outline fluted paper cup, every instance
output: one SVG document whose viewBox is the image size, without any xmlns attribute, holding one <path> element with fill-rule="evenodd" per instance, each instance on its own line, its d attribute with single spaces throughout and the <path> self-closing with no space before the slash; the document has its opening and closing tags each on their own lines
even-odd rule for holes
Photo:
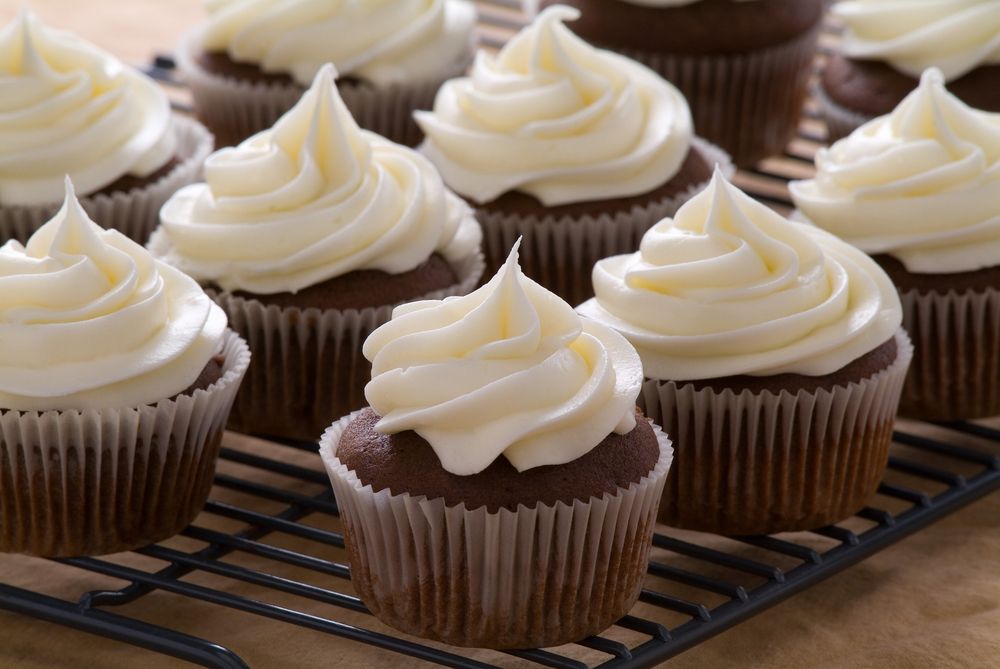
<svg viewBox="0 0 1000 669">
<path fill-rule="evenodd" d="M 221 354 L 224 358 L 221 378 L 210 387 L 150 405 L 131 408 L 73 411 L 25 412 L 0 410 L 0 552 L 24 553 L 47 557 L 97 555 L 133 549 L 173 536 L 192 521 L 204 505 L 211 487 L 220 445 L 230 409 L 251 357 L 245 342 L 232 331 L 227 331 Z"/>
<path fill-rule="evenodd" d="M 176 155 L 180 162 L 167 174 L 155 182 L 129 191 L 81 197 L 79 201 L 90 217 L 104 228 L 116 229 L 140 244 L 145 244 L 158 223 L 160 207 L 178 190 L 198 180 L 204 161 L 213 150 L 213 137 L 200 123 L 174 114 L 173 123 L 178 141 Z M 0 207 L 0 245 L 11 238 L 25 243 L 34 232 L 56 214 L 61 206 L 62 201 L 48 205 Z"/>
<path fill-rule="evenodd" d="M 675 442 L 675 464 L 664 489 L 658 520 L 671 526 L 726 535 L 762 534 L 811 529 L 840 521 L 861 509 L 878 487 L 886 466 L 893 425 L 913 348 L 904 330 L 896 332 L 897 358 L 889 366 L 858 382 L 810 392 L 782 393 L 700 389 L 689 383 L 646 379 L 639 403 L 646 415 L 662 425 Z"/>
<path fill-rule="evenodd" d="M 254 134 L 271 127 L 281 116 L 295 105 L 305 91 L 305 87 L 295 84 L 241 81 L 209 72 L 198 64 L 197 57 L 201 42 L 201 31 L 193 31 L 187 35 L 178 48 L 177 61 L 180 77 L 190 88 L 196 115 L 215 135 L 219 146 L 235 145 Z M 416 147 L 423 135 L 412 116 L 414 110 L 432 108 L 437 91 L 446 80 L 464 75 L 474 55 L 474 44 L 470 44 L 469 51 L 458 60 L 443 68 L 436 77 L 426 80 L 418 80 L 378 87 L 362 82 L 345 82 L 338 85 L 339 94 L 360 126 L 401 144 Z"/>
<path fill-rule="evenodd" d="M 529 216 L 477 209 L 476 214 L 484 233 L 483 247 L 486 258 L 486 278 L 491 277 L 504 263 L 514 243 L 520 238 L 519 260 L 525 274 L 574 306 L 594 296 L 591 275 L 596 262 L 607 257 L 636 251 L 646 231 L 661 220 L 674 214 L 682 205 L 707 186 L 707 180 L 687 189 L 679 195 L 626 211 L 595 216 Z M 727 154 L 722 150 L 696 137 L 693 144 L 709 165 L 718 164 L 728 179 L 736 171 Z"/>
<path fill-rule="evenodd" d="M 395 304 L 359 309 L 303 309 L 264 304 L 260 300 L 207 290 L 227 314 L 231 327 L 248 340 L 254 360 L 236 400 L 230 421 L 230 429 L 246 433 L 315 441 L 336 418 L 366 405 L 363 389 L 370 379 L 371 366 L 362 354 L 362 345 L 371 332 L 390 320 Z M 482 255 L 478 252 L 452 265 L 458 278 L 454 285 L 413 299 L 436 299 L 467 294 L 475 288 L 483 271 Z"/>
<path fill-rule="evenodd" d="M 485 506 L 469 510 L 462 504 L 447 507 L 443 499 L 373 490 L 337 459 L 337 447 L 353 415 L 342 418 L 323 435 L 319 451 L 331 479 L 343 521 L 353 583 L 364 602 L 381 621 L 407 633 L 466 647 L 521 648 L 553 646 L 576 641 L 605 629 L 630 610 L 639 596 L 645 573 L 659 497 L 673 456 L 669 440 L 654 424 L 661 455 L 653 469 L 640 481 L 601 498 L 527 507 L 488 513 Z"/>
</svg>

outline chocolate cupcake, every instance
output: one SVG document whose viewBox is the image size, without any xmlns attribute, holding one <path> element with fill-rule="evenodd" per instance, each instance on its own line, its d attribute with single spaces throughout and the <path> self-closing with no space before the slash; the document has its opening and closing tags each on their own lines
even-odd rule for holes
<svg viewBox="0 0 1000 669">
<path fill-rule="evenodd" d="M 0 32 L 0 77 L 4 82 L 0 135 L 0 243 L 11 238 L 23 243 L 59 209 L 66 174 L 74 180 L 84 209 L 104 226 L 118 230 L 143 244 L 157 223 L 159 208 L 174 191 L 194 181 L 202 162 L 212 149 L 212 138 L 200 124 L 171 114 L 169 102 L 164 92 L 149 78 L 73 35 L 44 27 L 36 16 L 26 11 Z"/>
<path fill-rule="evenodd" d="M 269 127 L 298 101 L 324 63 L 333 63 L 342 74 L 341 95 L 360 125 L 392 140 L 412 146 L 419 142 L 420 134 L 410 115 L 414 109 L 429 107 L 439 86 L 447 79 L 465 72 L 475 47 L 476 10 L 467 0 L 431 0 L 427 2 L 331 3 L 326 0 L 262 2 L 233 2 L 225 0 L 209 3 L 210 19 L 186 36 L 177 53 L 181 76 L 191 88 L 197 117 L 211 129 L 220 145 L 233 145 Z"/>
<path fill-rule="evenodd" d="M 562 21 L 579 17 L 579 11 L 566 7 L 547 8 L 495 56 L 480 53 L 468 77 L 451 80 L 441 89 L 432 112 L 417 112 L 416 119 L 428 137 L 420 149 L 439 168 L 447 185 L 473 203 L 484 229 L 488 273 L 500 267 L 515 239 L 523 239 L 521 257 L 528 274 L 574 305 L 592 294 L 588 275 L 595 261 L 607 255 L 635 250 L 644 231 L 705 185 L 718 162 L 731 169 L 726 154 L 693 136 L 690 112 L 681 93 L 649 69 L 620 55 L 593 48 L 567 30 Z"/>
<path fill-rule="evenodd" d="M 903 394 L 901 413 L 928 420 L 950 420 L 1000 415 L 1000 114 L 973 110 L 946 89 L 942 72 L 932 69 L 924 73 L 919 86 L 891 114 L 871 121 L 818 155 L 816 179 L 791 183 L 791 193 L 800 213 L 809 220 L 872 255 L 892 278 L 902 298 L 905 326 L 914 342 L 917 352 Z"/>
<path fill-rule="evenodd" d="M 810 529 L 842 520 L 862 508 L 880 483 L 886 464 L 894 419 L 912 348 L 901 325 L 902 313 L 897 294 L 885 273 L 867 255 L 819 229 L 789 221 L 740 192 L 717 173 L 711 186 L 646 234 L 638 253 L 605 259 L 594 268 L 595 298 L 578 307 L 579 313 L 617 329 L 639 350 L 646 378 L 639 405 L 673 437 L 677 464 L 665 486 L 659 519 L 670 525 L 722 534 L 739 535 Z"/>
<path fill-rule="evenodd" d="M 404 632 L 457 645 L 493 648 L 526 648 L 570 643 L 600 632 L 629 611 L 641 591 L 660 492 L 671 461 L 670 441 L 635 409 L 642 378 L 641 365 L 632 346 L 609 328 L 580 319 L 569 305 L 523 275 L 518 265 L 516 247 L 499 273 L 483 287 L 466 297 L 404 305 L 365 342 L 365 353 L 373 363 L 373 377 L 365 392 L 373 407 L 343 418 L 324 434 L 320 450 L 341 509 L 354 584 L 364 602 L 380 620 Z"/>
<path fill-rule="evenodd" d="M 824 10 L 821 0 L 542 0 L 542 7 L 560 2 L 580 9 L 583 17 L 573 25 L 573 31 L 592 44 L 617 51 L 649 66 L 680 89 L 689 102 L 698 134 L 728 151 L 738 165 L 749 166 L 770 155 L 781 154 L 797 130 Z"/>
<path fill-rule="evenodd" d="M 1000 113 L 1000 4 L 992 0 L 943 0 L 915 4 L 907 0 L 852 0 L 835 3 L 832 13 L 846 26 L 839 51 L 829 58 L 823 72 L 819 92 L 828 125 L 830 142 L 843 138 L 868 121 L 890 113 L 917 87 L 922 71 L 932 67 L 940 68 L 952 93 L 974 108 Z"/>
<path fill-rule="evenodd" d="M 336 417 L 364 406 L 363 389 L 371 370 L 360 349 L 366 336 L 390 317 L 392 307 L 402 302 L 464 294 L 476 286 L 482 272 L 481 231 L 469 207 L 446 189 L 431 163 L 414 151 L 359 128 L 336 91 L 334 66 L 326 65 L 298 104 L 271 128 L 236 147 L 215 152 L 205 163 L 205 181 L 178 192 L 162 209 L 162 226 L 150 241 L 151 252 L 199 280 L 226 310 L 233 327 L 247 339 L 256 359 L 236 403 L 230 427 L 247 432 L 315 441 Z"/>
<path fill-rule="evenodd" d="M 67 177 L 65 204 L 52 220 L 41 227 L 24 246 L 13 240 L 0 247 L 0 502 L 0 551 L 53 557 L 112 553 L 135 548 L 172 536 L 194 519 L 207 499 L 229 410 L 250 358 L 246 343 L 226 327 L 226 316 L 190 278 L 153 258 L 141 247 L 114 230 L 104 230 L 91 221 L 78 202 Z"/>
</svg>

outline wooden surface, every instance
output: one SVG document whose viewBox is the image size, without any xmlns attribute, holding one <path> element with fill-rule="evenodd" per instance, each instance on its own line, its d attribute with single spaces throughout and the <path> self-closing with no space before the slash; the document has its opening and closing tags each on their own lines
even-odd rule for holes
<svg viewBox="0 0 1000 669">
<path fill-rule="evenodd" d="M 992 496 L 666 664 L 673 669 L 764 669 L 791 667 L 799 669 L 975 669 L 1000 666 L 1000 495 Z M 234 648 L 257 669 L 364 667 L 371 669 L 427 666 L 402 657 L 290 626 L 191 602 L 166 593 L 159 593 L 122 608 L 121 613 L 192 633 Z M 180 33 L 202 16 L 197 0 L 32 0 L 31 7 L 52 25 L 77 32 L 131 62 L 146 62 L 152 52 L 169 50 Z M 42 622 L 0 613 L 0 667 L 23 669 L 178 667 L 190 665 Z M 122 585 L 89 573 L 20 556 L 0 556 L 0 581 L 66 597 L 89 589 Z M 295 599 L 295 607 L 388 632 L 371 619 Z M 261 597 L 261 590 L 199 575 L 192 580 L 238 593 Z M 229 434 L 228 447 L 267 451 L 268 445 Z M 1 0 L 0 26 L 17 13 L 20 0 Z M 479 657 L 519 668 L 525 665 L 496 654 L 484 653 Z M 302 453 L 302 465 L 319 468 L 317 457 Z M 240 496 L 224 490 L 215 496 L 240 503 Z M 292 604 L 294 600 L 268 595 L 271 602 Z M 237 466 L 228 463 L 222 466 L 228 473 L 241 474 Z M 205 517 L 202 524 L 220 526 L 219 518 Z M 346 560 L 340 552 L 331 549 L 330 560 Z M 658 610 L 644 609 L 642 615 L 663 616 Z M 132 556 L 125 558 L 149 565 L 149 559 Z M 316 583 L 325 587 L 345 587 L 343 583 Z M 190 546 L 189 540 L 178 539 L 177 547 Z"/>
</svg>

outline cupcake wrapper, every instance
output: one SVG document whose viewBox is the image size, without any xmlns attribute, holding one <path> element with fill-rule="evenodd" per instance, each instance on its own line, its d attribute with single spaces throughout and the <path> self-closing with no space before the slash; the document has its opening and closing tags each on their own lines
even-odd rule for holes
<svg viewBox="0 0 1000 669">
<path fill-rule="evenodd" d="M 364 602 L 380 620 L 404 632 L 457 645 L 496 648 L 523 648 L 552 646 L 576 641 L 604 630 L 629 611 L 637 599 L 644 579 L 658 501 L 672 458 L 670 440 L 654 425 L 661 448 L 659 461 L 645 478 L 611 495 L 566 504 L 544 505 L 487 513 L 485 506 L 468 511 L 464 504 L 448 507 L 442 499 L 374 491 L 335 457 L 340 436 L 354 417 L 349 415 L 333 425 L 322 437 L 320 452 L 330 476 L 343 519 L 352 569 L 352 581 Z"/>
<path fill-rule="evenodd" d="M 336 418 L 366 405 L 363 389 L 370 379 L 371 366 L 362 354 L 362 346 L 369 333 L 390 320 L 394 304 L 362 309 L 330 310 L 287 308 L 208 290 L 228 315 L 231 327 L 248 340 L 254 359 L 234 406 L 229 427 L 240 432 L 315 441 Z M 433 292 L 417 299 L 442 299 L 449 296 L 467 294 L 474 289 L 483 271 L 482 255 L 477 253 L 452 265 L 460 281 L 447 289 Z"/>
<path fill-rule="evenodd" d="M 916 289 L 901 293 L 904 315 L 904 326 L 913 339 L 916 352 L 903 392 L 900 413 L 926 420 L 954 420 L 980 418 L 1000 415 L 1000 290 L 989 288 L 984 292 L 957 292 L 920 294 Z"/>
<path fill-rule="evenodd" d="M 859 113 L 842 106 L 832 100 L 820 86 L 816 86 L 815 97 L 818 101 L 827 126 L 827 143 L 831 144 L 849 135 L 859 127 L 872 120 L 874 117 Z"/>
<path fill-rule="evenodd" d="M 47 557 L 97 555 L 132 549 L 173 536 L 193 520 L 207 499 L 228 414 L 251 357 L 245 342 L 229 330 L 223 344 L 224 365 L 221 379 L 206 390 L 136 408 L 71 411 L 30 412 L 0 411 L 0 552 L 18 552 Z"/>
<path fill-rule="evenodd" d="M 596 216 L 571 217 L 531 216 L 477 210 L 476 215 L 483 229 L 486 264 L 485 280 L 489 278 L 503 265 L 514 243 L 520 238 L 519 260 L 525 274 L 574 306 L 594 296 L 591 278 L 594 264 L 603 258 L 637 251 L 644 233 L 663 218 L 671 216 L 686 202 L 707 186 L 707 181 L 692 186 L 680 195 L 662 200 L 644 207 Z M 693 147 L 701 153 L 709 164 L 718 164 L 727 178 L 731 178 L 735 170 L 726 152 L 698 138 L 694 138 Z"/>
<path fill-rule="evenodd" d="M 782 45 L 731 55 L 682 55 L 623 49 L 613 49 L 646 65 L 674 84 L 684 95 L 691 107 L 695 128 L 699 135 L 727 150 L 737 165 L 749 166 L 768 156 L 781 154 L 796 134 L 807 89 L 820 28 L 818 27 Z"/>
<path fill-rule="evenodd" d="M 218 146 L 236 145 L 251 135 L 269 128 L 300 99 L 306 89 L 297 85 L 240 81 L 207 71 L 197 63 L 196 57 L 201 35 L 196 31 L 189 34 L 178 49 L 177 62 L 181 78 L 190 87 L 196 116 L 216 135 Z M 469 52 L 446 68 L 434 79 L 377 87 L 367 84 L 346 83 L 338 86 L 340 95 L 359 125 L 393 141 L 410 146 L 417 146 L 423 134 L 412 117 L 413 110 L 432 108 L 437 91 L 446 80 L 463 75 L 472 61 L 474 50 L 471 44 Z"/>
<path fill-rule="evenodd" d="M 675 464 L 665 486 L 658 520 L 672 526 L 727 535 L 761 534 L 811 529 L 839 521 L 857 512 L 877 489 L 886 466 L 894 419 L 913 348 L 903 329 L 896 333 L 897 359 L 886 368 L 861 381 L 825 391 L 789 393 L 715 391 L 710 388 L 695 390 L 693 384 L 646 379 L 639 406 L 671 436 L 675 444 Z"/>
<path fill-rule="evenodd" d="M 204 162 L 213 149 L 213 137 L 200 123 L 174 114 L 173 125 L 177 133 L 177 156 L 180 160 L 179 164 L 161 179 L 153 183 L 127 192 L 81 197 L 80 203 L 94 221 L 103 227 L 118 230 L 140 244 L 144 244 L 158 223 L 160 208 L 176 191 L 198 180 Z M 54 216 L 61 206 L 62 202 L 48 205 L 0 207 L 0 244 L 12 238 L 25 243 L 35 231 Z"/>
</svg>

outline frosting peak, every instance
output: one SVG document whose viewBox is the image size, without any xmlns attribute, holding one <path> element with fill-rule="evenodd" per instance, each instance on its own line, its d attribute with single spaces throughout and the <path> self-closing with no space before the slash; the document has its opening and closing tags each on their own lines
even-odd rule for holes
<svg viewBox="0 0 1000 669">
<path fill-rule="evenodd" d="M 416 119 L 428 137 L 420 149 L 436 164 L 452 189 L 477 202 L 488 202 L 508 191 L 518 190 L 533 195 L 546 205 L 630 196 L 648 192 L 668 181 L 678 170 L 689 150 L 692 134 L 691 113 L 681 93 L 645 66 L 611 52 L 595 49 L 573 34 L 562 22 L 579 17 L 578 9 L 557 5 L 544 9 L 534 21 L 508 42 L 496 57 L 480 51 L 469 76 L 448 81 L 440 90 L 432 112 L 416 112 Z"/>
<path fill-rule="evenodd" d="M 746 374 L 759 375 L 793 373 L 817 376 L 832 373 L 888 340 L 901 324 L 902 314 L 897 293 L 885 273 L 866 255 L 820 230 L 787 220 L 733 187 L 717 169 L 710 185 L 681 208 L 673 219 L 664 219 L 644 235 L 639 252 L 605 259 L 596 264 L 593 275 L 596 297 L 577 308 L 581 314 L 607 324 L 622 333 L 638 350 L 648 377 L 664 380 L 698 380 Z"/>
<path fill-rule="evenodd" d="M 208 51 L 226 51 L 235 61 L 256 63 L 265 71 L 289 73 L 300 85 L 308 86 L 324 63 L 333 62 L 342 73 L 380 86 L 435 78 L 441 71 L 466 58 L 473 42 L 476 13 L 473 3 L 461 0 L 211 0 L 205 3 L 211 15 L 202 38 L 202 48 Z"/>
<path fill-rule="evenodd" d="M 141 247 L 115 231 L 102 229 L 89 219 L 77 200 L 67 177 L 65 201 L 61 210 L 32 236 L 25 247 L 13 240 L 0 247 L 0 384 L 0 409 L 33 410 L 133 407 L 171 397 L 191 386 L 220 345 L 227 322 L 224 314 L 189 277 L 155 260 Z"/>
<path fill-rule="evenodd" d="M 336 70 L 329 63 L 317 73 L 314 83 L 297 104 L 269 130 L 259 133 L 236 147 L 219 150 L 205 162 L 205 182 L 182 189 L 169 200 L 161 212 L 162 229 L 150 241 L 151 251 L 200 280 L 214 283 L 227 290 L 243 290 L 258 294 L 293 292 L 355 270 L 372 269 L 396 274 L 411 271 L 437 251 L 453 262 L 477 253 L 482 234 L 468 206 L 447 190 L 431 164 L 418 153 L 360 129 L 344 105 L 335 86 Z"/>
<path fill-rule="evenodd" d="M 948 81 L 961 77 L 978 66 L 1000 63 L 1000 4 L 994 0 L 850 0 L 836 3 L 831 11 L 847 25 L 841 48 L 851 58 L 886 61 L 902 72 L 917 78 L 927 67 L 939 67 Z"/>
<path fill-rule="evenodd" d="M 635 427 L 634 408 L 642 380 L 641 364 L 633 348 L 617 334 L 603 326 L 580 319 L 568 304 L 523 275 L 518 263 L 516 244 L 506 263 L 486 285 L 467 296 L 417 302 L 397 307 L 391 321 L 370 334 L 363 353 L 373 364 L 372 379 L 365 391 L 372 408 L 383 417 L 376 428 L 385 434 L 414 430 L 431 444 L 446 470 L 458 475 L 478 474 L 502 454 L 520 471 L 539 466 L 566 463 L 586 454 L 613 431 L 623 435 Z"/>
<path fill-rule="evenodd" d="M 868 253 L 888 253 L 899 259 L 913 273 L 941 273 L 971 271 L 1000 264 L 1000 115 L 974 110 L 946 90 L 942 73 L 934 68 L 923 73 L 920 84 L 891 114 L 875 119 L 816 156 L 817 172 L 815 179 L 791 183 L 791 193 L 798 209 L 816 225 L 828 230 Z"/>
<path fill-rule="evenodd" d="M 0 205 L 36 205 L 56 203 L 62 198 L 63 176 L 69 173 L 81 194 L 96 192 L 127 174 L 146 177 L 164 165 L 175 153 L 176 139 L 170 124 L 170 106 L 165 94 L 153 81 L 104 52 L 70 34 L 45 28 L 34 14 L 24 10 L 14 22 L 0 31 Z"/>
</svg>

